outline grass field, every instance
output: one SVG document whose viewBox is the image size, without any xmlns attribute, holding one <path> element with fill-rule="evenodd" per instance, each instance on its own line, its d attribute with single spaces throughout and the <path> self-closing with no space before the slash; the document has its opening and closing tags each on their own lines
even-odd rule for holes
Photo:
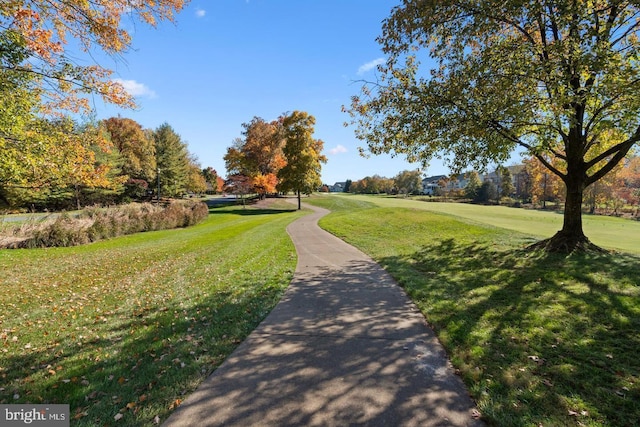
<svg viewBox="0 0 640 427">
<path fill-rule="evenodd" d="M 392 197 L 378 196 L 341 195 L 339 197 L 344 197 L 371 202 L 384 207 L 394 207 L 398 206 L 436 212 L 456 216 L 479 223 L 516 231 L 540 238 L 550 237 L 562 228 L 562 212 L 531 210 L 501 206 L 487 206 L 459 203 L 450 203 L 428 202 Z M 605 216 L 591 215 L 583 215 L 584 231 L 593 243 L 606 248 L 626 252 L 640 254 L 640 221 Z"/>
<path fill-rule="evenodd" d="M 302 213 L 293 211 L 288 203 L 267 211 L 237 207 L 215 208 L 205 222 L 190 228 L 138 234 L 73 248 L 0 251 L 0 403 L 69 403 L 73 426 L 122 425 L 156 425 L 168 415 L 257 325 L 277 302 L 292 277 L 296 261 L 295 250 L 284 228 Z"/>
<path fill-rule="evenodd" d="M 506 208 L 488 210 L 483 214 L 468 212 L 462 217 L 459 212 L 437 213 L 421 207 L 437 204 L 370 197 L 318 196 L 310 201 L 334 211 L 320 222 L 321 226 L 369 254 L 394 276 L 421 310 L 445 347 L 488 423 L 497 426 L 637 426 L 640 419 L 640 286 L 640 257 L 632 254 L 582 255 L 564 256 L 526 252 L 520 249 L 543 235 L 534 232 L 544 228 L 534 215 L 528 220 L 518 217 L 519 211 Z M 506 223 L 524 230 L 527 234 L 495 226 Z M 636 237 L 623 234 L 618 238 L 626 246 Z M 547 214 L 538 218 L 549 218 L 557 214 Z M 438 204 L 438 208 L 447 209 L 448 205 Z"/>
</svg>

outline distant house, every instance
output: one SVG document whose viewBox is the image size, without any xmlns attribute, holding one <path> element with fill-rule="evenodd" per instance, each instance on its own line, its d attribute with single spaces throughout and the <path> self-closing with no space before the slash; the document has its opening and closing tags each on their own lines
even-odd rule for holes
<svg viewBox="0 0 640 427">
<path fill-rule="evenodd" d="M 510 171 L 513 185 L 516 186 L 519 175 L 524 172 L 524 165 L 513 165 L 505 167 Z M 491 172 L 480 176 L 482 182 L 488 181 L 492 182 L 498 186 L 500 182 L 500 177 L 496 174 L 496 170 Z"/>
<path fill-rule="evenodd" d="M 467 174 L 463 173 L 464 174 L 459 174 L 450 176 L 447 181 L 446 190 L 448 191 L 464 189 L 468 184 L 469 180 Z"/>
<path fill-rule="evenodd" d="M 465 188 L 468 183 L 468 179 L 465 174 L 451 175 L 453 176 L 440 175 L 429 177 L 423 179 L 423 194 L 428 195 L 432 195 L 443 194 L 441 193 Z"/>
<path fill-rule="evenodd" d="M 330 186 L 329 187 L 329 191 L 332 192 L 344 192 L 344 190 L 346 186 L 346 182 L 336 182 L 334 185 Z"/>
<path fill-rule="evenodd" d="M 448 178 L 444 175 L 439 175 L 437 176 L 427 177 L 422 180 L 422 187 L 423 185 L 422 193 L 426 195 L 436 195 L 440 191 L 441 185 L 442 180 Z"/>
</svg>

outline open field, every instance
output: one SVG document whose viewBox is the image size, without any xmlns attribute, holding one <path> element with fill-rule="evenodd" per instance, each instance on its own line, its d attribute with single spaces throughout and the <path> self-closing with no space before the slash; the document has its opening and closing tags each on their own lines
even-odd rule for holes
<svg viewBox="0 0 640 427">
<path fill-rule="evenodd" d="M 398 206 L 424 210 L 457 216 L 479 223 L 516 231 L 541 238 L 550 237 L 562 228 L 562 213 L 558 212 L 531 210 L 501 206 L 487 206 L 458 203 L 427 202 L 401 198 L 382 196 L 345 195 L 337 197 L 346 197 L 370 202 L 383 207 L 393 207 Z M 592 242 L 605 248 L 632 253 L 640 254 L 640 221 L 605 216 L 591 215 L 583 215 L 584 231 Z"/>
<path fill-rule="evenodd" d="M 257 325 L 277 302 L 292 277 L 296 261 L 295 250 L 284 228 L 302 213 L 292 211 L 291 205 L 283 203 L 268 210 L 234 207 L 214 208 L 206 221 L 190 228 L 137 234 L 69 249 L 0 250 L 0 403 L 70 403 L 74 426 L 117 425 L 154 425 L 165 418 L 187 393 L 194 389 Z"/>
<path fill-rule="evenodd" d="M 520 249 L 540 237 L 480 223 L 476 216 L 472 220 L 415 208 L 428 203 L 374 197 L 316 196 L 309 201 L 334 211 L 320 222 L 321 226 L 369 254 L 394 276 L 421 310 L 445 347 L 488 423 L 497 426 L 636 426 L 640 417 L 640 333 L 640 257 L 631 254 L 583 255 L 563 256 L 538 252 L 529 253 Z M 508 208 L 490 211 L 504 216 L 529 231 L 539 229 L 537 222 L 521 222 Z"/>
</svg>

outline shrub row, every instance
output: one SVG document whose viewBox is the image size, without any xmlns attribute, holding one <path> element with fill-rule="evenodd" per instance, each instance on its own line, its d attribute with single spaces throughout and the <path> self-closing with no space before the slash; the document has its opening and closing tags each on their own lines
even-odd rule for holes
<svg viewBox="0 0 640 427">
<path fill-rule="evenodd" d="M 141 204 L 135 203 L 106 208 L 92 207 L 86 209 L 76 216 L 62 214 L 54 219 L 38 223 L 27 227 L 21 226 L 18 231 L 14 231 L 14 235 L 22 235 L 22 239 L 16 239 L 4 247 L 11 248 L 31 248 L 76 246 L 119 236 L 141 232 L 184 227 L 194 225 L 206 218 L 208 214 L 208 208 L 205 203 L 187 200 L 188 201 L 173 201 L 163 206 L 146 203 Z"/>
</svg>

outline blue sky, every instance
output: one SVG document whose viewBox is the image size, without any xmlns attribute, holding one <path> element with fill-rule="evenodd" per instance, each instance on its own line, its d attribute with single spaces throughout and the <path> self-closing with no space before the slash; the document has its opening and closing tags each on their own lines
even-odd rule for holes
<svg viewBox="0 0 640 427">
<path fill-rule="evenodd" d="M 357 151 L 362 142 L 354 137 L 354 128 L 342 126 L 349 117 L 340 107 L 349 104 L 350 96 L 360 93 L 360 79 L 375 80 L 375 61 L 382 61 L 383 55 L 375 39 L 381 32 L 381 23 L 389 14 L 396 2 L 376 0 L 201 0 L 192 2 L 178 15 L 175 23 L 162 23 L 155 29 L 139 24 L 128 24 L 133 37 L 133 49 L 116 62 L 107 59 L 100 64 L 111 68 L 135 96 L 140 107 L 136 112 L 96 103 L 98 120 L 118 115 L 136 120 L 145 128 L 154 128 L 167 121 L 188 144 L 190 152 L 195 153 L 203 167 L 211 166 L 225 176 L 223 156 L 235 138 L 241 137 L 242 124 L 257 116 L 271 121 L 283 113 L 298 110 L 306 111 L 316 117 L 315 137 L 323 140 L 328 163 L 323 165 L 322 178 L 328 184 L 349 179 L 355 180 L 374 174 L 391 177 L 403 170 L 416 169 L 419 165 L 388 156 L 362 158 Z M 426 172 L 430 176 L 449 172 L 435 161 Z"/>
</svg>

